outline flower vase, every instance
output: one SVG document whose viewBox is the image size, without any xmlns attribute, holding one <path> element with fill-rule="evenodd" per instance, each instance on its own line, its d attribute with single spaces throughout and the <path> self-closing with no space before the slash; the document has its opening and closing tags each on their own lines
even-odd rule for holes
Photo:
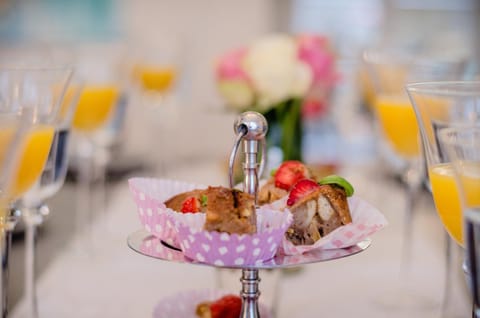
<svg viewBox="0 0 480 318">
<path fill-rule="evenodd" d="M 295 98 L 280 103 L 266 111 L 264 114 L 269 126 L 268 132 L 266 138 L 269 157 L 268 158 L 268 166 L 273 169 L 283 161 L 290 160 L 298 160 L 302 161 L 302 150 L 303 128 L 301 106 L 302 108 L 302 99 Z"/>
</svg>

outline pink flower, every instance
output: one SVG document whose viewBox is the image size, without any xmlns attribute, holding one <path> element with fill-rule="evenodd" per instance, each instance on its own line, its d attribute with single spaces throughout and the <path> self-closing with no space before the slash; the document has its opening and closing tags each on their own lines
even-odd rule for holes
<svg viewBox="0 0 480 318">
<path fill-rule="evenodd" d="M 335 56 L 329 47 L 328 39 L 322 36 L 308 35 L 301 35 L 297 37 L 298 50 L 297 53 L 299 59 L 303 61 L 309 65 L 313 73 L 313 85 L 320 84 L 330 87 L 334 85 L 338 78 L 338 75 L 335 69 Z"/>
<path fill-rule="evenodd" d="M 324 100 L 314 99 L 307 99 L 303 102 L 302 107 L 302 117 L 306 119 L 309 118 L 316 118 L 320 117 L 326 113 L 328 108 L 325 101 Z"/>
<path fill-rule="evenodd" d="M 218 80 L 249 80 L 248 76 L 245 72 L 242 67 L 243 60 L 247 52 L 247 48 L 241 48 L 229 52 L 222 56 L 219 60 L 216 70 L 216 75 Z"/>
</svg>

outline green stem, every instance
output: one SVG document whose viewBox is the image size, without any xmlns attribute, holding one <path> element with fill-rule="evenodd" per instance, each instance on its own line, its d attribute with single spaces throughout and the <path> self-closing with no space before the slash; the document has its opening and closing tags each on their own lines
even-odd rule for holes
<svg viewBox="0 0 480 318">
<path fill-rule="evenodd" d="M 281 147 L 283 154 L 283 160 L 302 160 L 302 140 L 303 132 L 301 118 L 301 113 L 302 99 L 291 99 L 279 104 L 275 107 L 264 114 L 270 126 L 269 132 L 267 136 L 268 144 L 270 146 L 277 145 Z M 280 130 L 274 132 L 276 124 Z"/>
</svg>

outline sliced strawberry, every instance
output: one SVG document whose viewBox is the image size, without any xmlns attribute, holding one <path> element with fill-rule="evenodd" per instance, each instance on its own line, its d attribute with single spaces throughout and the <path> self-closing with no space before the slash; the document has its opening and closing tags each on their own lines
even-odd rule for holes
<svg viewBox="0 0 480 318">
<path fill-rule="evenodd" d="M 188 197 L 183 203 L 182 205 L 181 212 L 186 213 L 194 213 L 199 212 L 201 207 L 201 203 L 199 201 L 196 197 Z"/>
<path fill-rule="evenodd" d="M 296 183 L 293 187 L 289 194 L 289 196 L 287 200 L 287 205 L 290 206 L 294 205 L 299 199 L 311 193 L 321 187 L 320 186 L 317 182 L 309 179 L 303 179 Z"/>
<path fill-rule="evenodd" d="M 309 170 L 307 168 L 303 163 L 299 161 L 292 160 L 283 162 L 281 166 L 276 170 L 274 177 L 276 187 L 289 191 L 293 185 L 302 179 L 309 178 L 310 176 Z"/>
<path fill-rule="evenodd" d="M 214 302 L 210 305 L 211 317 L 214 318 L 236 318 L 240 317 L 241 312 L 242 300 L 239 296 L 231 294 L 233 295 L 226 295 Z"/>
</svg>

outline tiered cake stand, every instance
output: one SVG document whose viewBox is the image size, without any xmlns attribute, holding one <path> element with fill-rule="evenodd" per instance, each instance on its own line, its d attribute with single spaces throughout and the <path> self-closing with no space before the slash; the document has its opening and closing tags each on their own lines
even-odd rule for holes
<svg viewBox="0 0 480 318">
<path fill-rule="evenodd" d="M 258 307 L 259 293 L 259 269 L 278 269 L 333 260 L 353 255 L 363 251 L 369 247 L 371 240 L 367 239 L 348 248 L 327 250 L 316 250 L 300 255 L 289 256 L 277 253 L 274 258 L 254 265 L 230 266 L 219 266 L 211 264 L 200 263 L 185 256 L 182 251 L 171 246 L 144 230 L 139 230 L 128 237 L 128 246 L 140 254 L 162 260 L 187 264 L 205 265 L 221 268 L 234 268 L 242 270 L 241 283 L 242 283 L 241 296 L 243 301 L 242 306 L 241 318 L 260 318 Z M 230 158 L 230 186 L 233 187 L 233 170 L 236 154 L 240 144 L 243 140 L 243 148 L 245 160 L 243 164 L 244 174 L 243 191 L 256 196 L 258 184 L 258 175 L 262 174 L 263 167 L 265 160 L 265 136 L 268 126 L 265 119 L 261 114 L 254 112 L 245 112 L 237 119 L 234 125 L 234 129 L 237 136 Z M 257 158 L 258 148 L 261 143 L 263 152 L 259 166 Z"/>
</svg>

